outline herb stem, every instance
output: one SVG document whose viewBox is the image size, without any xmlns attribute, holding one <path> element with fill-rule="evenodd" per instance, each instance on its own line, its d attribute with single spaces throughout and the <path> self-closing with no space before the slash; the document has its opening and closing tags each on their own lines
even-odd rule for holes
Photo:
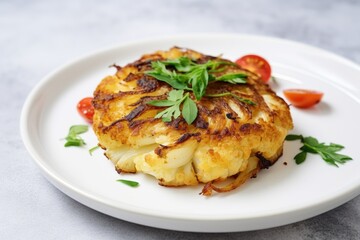
<svg viewBox="0 0 360 240">
<path fill-rule="evenodd" d="M 225 93 L 211 94 L 207 94 L 204 96 L 209 97 L 221 97 L 230 96 L 235 98 L 240 101 L 250 105 L 256 105 L 255 102 L 251 101 L 251 100 L 240 97 L 237 95 L 233 93 L 229 92 L 223 92 Z"/>
</svg>

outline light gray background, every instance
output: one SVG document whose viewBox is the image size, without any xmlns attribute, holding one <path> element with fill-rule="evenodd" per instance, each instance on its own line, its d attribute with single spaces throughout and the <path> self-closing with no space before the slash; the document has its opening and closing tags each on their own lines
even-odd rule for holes
<svg viewBox="0 0 360 240">
<path fill-rule="evenodd" d="M 258 231 L 238 233 L 210 234 L 178 232 L 158 229 L 133 224 L 104 215 L 88 208 L 71 199 L 52 186 L 41 174 L 24 148 L 19 132 L 19 122 L 21 108 L 29 92 L 45 75 L 68 61 L 98 49 L 148 37 L 195 32 L 222 32 L 255 34 L 279 37 L 298 41 L 326 49 L 360 64 L 360 0 L 321 0 L 313 1 L 249 0 L 239 1 L 231 0 L 217 1 L 213 0 L 183 1 L 158 0 L 154 1 L 125 0 L 37 1 L 10 1 L 0 0 L 0 133 L 0 239 L 193 239 L 360 239 L 360 196 L 331 211 L 308 220 L 282 227 Z"/>
</svg>

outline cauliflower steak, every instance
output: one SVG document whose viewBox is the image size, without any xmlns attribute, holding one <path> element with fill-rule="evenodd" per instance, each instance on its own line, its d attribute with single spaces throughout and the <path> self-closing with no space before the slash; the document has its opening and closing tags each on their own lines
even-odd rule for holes
<svg viewBox="0 0 360 240">
<path fill-rule="evenodd" d="M 95 110 L 93 121 L 93 129 L 98 138 L 99 144 L 105 151 L 105 156 L 112 161 L 118 172 L 131 173 L 142 172 L 153 176 L 158 179 L 160 184 L 166 186 L 174 186 L 195 185 L 201 183 L 205 183 L 202 194 L 211 195 L 212 191 L 223 192 L 232 190 L 257 174 L 260 169 L 269 167 L 282 155 L 283 143 L 286 135 L 293 125 L 288 105 L 269 88 L 256 74 L 241 68 L 230 61 L 217 57 L 208 56 L 192 50 L 174 47 L 167 51 L 160 51 L 142 56 L 140 59 L 123 67 L 116 66 L 117 70 L 115 75 L 105 77 L 97 87 L 94 93 L 93 105 Z M 223 64 L 213 71 L 213 75 L 220 80 L 222 76 L 233 74 L 242 74 L 246 76 L 246 84 L 235 84 L 223 81 L 209 81 L 204 94 L 200 100 L 190 90 L 188 96 L 196 104 L 197 114 L 190 125 L 181 114 L 166 121 L 157 115 L 167 107 L 148 104 L 152 101 L 166 100 L 173 89 L 171 85 L 146 73 L 152 69 L 152 62 L 175 60 L 185 56 L 197 64 L 220 60 Z M 235 180 L 224 187 L 216 187 L 216 182 L 225 180 L 231 177 Z M 176 68 L 169 71 L 176 72 Z"/>
</svg>

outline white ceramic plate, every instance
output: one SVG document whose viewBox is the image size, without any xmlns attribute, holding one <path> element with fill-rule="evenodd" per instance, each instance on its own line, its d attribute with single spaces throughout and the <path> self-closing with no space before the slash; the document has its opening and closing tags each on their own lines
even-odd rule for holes
<svg viewBox="0 0 360 240">
<path fill-rule="evenodd" d="M 124 220 L 154 227 L 186 231 L 213 232 L 243 231 L 266 228 L 287 224 L 314 216 L 329 210 L 346 202 L 360 193 L 360 166 L 357 136 L 359 135 L 360 117 L 360 67 L 340 57 L 322 50 L 302 44 L 274 38 L 240 35 L 202 34 L 174 37 L 138 42 L 103 50 L 77 60 L 60 68 L 43 79 L 30 94 L 24 106 L 21 121 L 21 133 L 26 147 L 37 164 L 48 179 L 64 193 L 93 209 Z M 63 138 L 71 125 L 84 123 L 76 111 L 76 103 L 85 96 L 91 96 L 97 84 L 105 76 L 115 72 L 109 65 L 114 64 L 123 65 L 139 58 L 142 54 L 161 49 L 165 50 L 174 45 L 191 48 L 210 55 L 223 54 L 223 57 L 234 60 L 245 54 L 254 53 L 263 56 L 271 63 L 277 82 L 271 86 L 282 96 L 282 89 L 291 88 L 300 88 L 321 90 L 325 93 L 323 101 L 312 109 L 302 110 L 291 108 L 295 126 L 293 133 L 314 136 L 323 142 L 335 142 L 345 146 L 343 153 L 352 156 L 353 160 L 338 168 L 328 165 L 317 156 L 309 156 L 305 163 L 297 166 L 292 159 L 301 144 L 286 141 L 284 154 L 274 166 L 261 172 L 258 177 L 249 181 L 243 186 L 229 193 L 215 194 L 209 198 L 199 195 L 202 187 L 167 188 L 159 186 L 153 178 L 140 174 L 119 176 L 112 165 L 98 149 L 91 157 L 86 148 L 65 148 Z M 115 181 L 121 177 L 141 182 L 139 188 L 131 188 Z M 89 149 L 97 144 L 94 134 L 90 131 L 83 135 Z"/>
</svg>

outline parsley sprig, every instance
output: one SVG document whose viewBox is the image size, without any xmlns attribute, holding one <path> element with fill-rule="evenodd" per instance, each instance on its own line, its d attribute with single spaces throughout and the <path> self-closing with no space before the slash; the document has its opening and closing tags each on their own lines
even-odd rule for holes
<svg viewBox="0 0 360 240">
<path fill-rule="evenodd" d="M 175 119 L 182 115 L 186 122 L 190 125 L 194 121 L 197 115 L 198 110 L 194 101 L 190 98 L 189 93 L 184 94 L 184 90 L 171 90 L 168 95 L 167 100 L 157 100 L 149 101 L 147 104 L 154 106 L 163 107 L 169 107 L 164 110 L 158 113 L 154 118 L 161 118 L 165 122 L 171 122 L 173 117 Z M 182 104 L 182 110 L 180 109 Z"/>
<path fill-rule="evenodd" d="M 217 76 L 213 74 L 224 70 L 224 66 L 235 64 L 230 62 L 215 60 L 210 60 L 205 63 L 200 64 L 193 62 L 189 57 L 180 57 L 180 58 L 163 61 L 153 61 L 151 64 L 153 69 L 144 73 L 155 78 L 160 81 L 168 83 L 174 90 L 170 91 L 166 100 L 156 100 L 148 102 L 147 104 L 160 107 L 169 107 L 158 113 L 154 118 L 161 118 L 165 122 L 170 122 L 173 118 L 175 119 L 182 115 L 186 122 L 190 124 L 196 119 L 198 112 L 196 104 L 190 97 L 189 92 L 193 92 L 196 100 L 200 100 L 205 95 L 207 86 L 211 82 L 219 81 L 226 82 L 233 84 L 246 84 L 247 75 L 243 73 L 234 73 Z M 227 95 L 235 96 L 235 94 L 225 93 L 225 95 L 218 94 L 217 96 L 213 95 L 211 97 L 219 97 Z M 247 103 L 253 105 L 252 101 L 235 97 L 240 100 Z"/>
<path fill-rule="evenodd" d="M 336 153 L 341 150 L 345 147 L 339 144 L 331 143 L 327 145 L 325 143 L 321 143 L 315 138 L 310 136 L 304 137 L 300 135 L 291 134 L 286 136 L 285 140 L 290 141 L 299 140 L 304 144 L 300 149 L 301 151 L 294 157 L 295 163 L 299 164 L 303 163 L 306 159 L 308 153 L 317 154 L 321 156 L 323 160 L 332 165 L 338 167 L 338 164 L 345 164 L 348 160 L 352 160 L 352 158 L 346 155 Z"/>
</svg>

